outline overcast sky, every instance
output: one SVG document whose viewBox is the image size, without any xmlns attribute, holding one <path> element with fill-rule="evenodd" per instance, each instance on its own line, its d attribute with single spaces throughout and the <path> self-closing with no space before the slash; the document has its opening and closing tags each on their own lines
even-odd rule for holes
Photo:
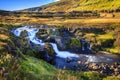
<svg viewBox="0 0 120 80">
<path fill-rule="evenodd" d="M 57 1 L 60 1 L 58 0 L 0 0 L 0 9 L 5 10 L 11 10 L 11 11 L 15 10 L 19 10 L 33 7 L 37 7 L 43 5 Z"/>
</svg>

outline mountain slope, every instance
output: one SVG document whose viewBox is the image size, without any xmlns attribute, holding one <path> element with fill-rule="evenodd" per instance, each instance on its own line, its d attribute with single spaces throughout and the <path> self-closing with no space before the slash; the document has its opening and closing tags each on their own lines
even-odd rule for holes
<svg viewBox="0 0 120 80">
<path fill-rule="evenodd" d="M 41 11 L 46 12 L 67 12 L 75 10 L 84 11 L 85 10 L 89 10 L 93 11 L 98 10 L 98 11 L 105 10 L 119 10 L 120 8 L 120 0 L 61 0 L 57 2 L 56 2 L 46 5 L 39 7 L 31 8 L 23 10 L 21 11 L 30 12 L 37 12 Z"/>
</svg>

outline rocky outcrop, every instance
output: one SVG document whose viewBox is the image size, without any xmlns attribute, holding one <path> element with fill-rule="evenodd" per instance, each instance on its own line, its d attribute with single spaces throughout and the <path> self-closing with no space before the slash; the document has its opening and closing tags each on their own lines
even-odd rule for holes
<svg viewBox="0 0 120 80">
<path fill-rule="evenodd" d="M 20 37 L 23 38 L 28 37 L 28 32 L 25 30 L 21 32 Z"/>
<path fill-rule="evenodd" d="M 119 76 L 120 72 L 120 63 L 114 62 L 116 63 L 111 64 L 103 63 L 94 63 L 84 62 L 78 61 L 77 65 L 74 69 L 74 65 L 73 68 L 74 70 L 81 71 L 97 71 L 103 75 L 106 76 L 110 75 L 111 77 L 111 75 L 114 76 Z"/>
</svg>

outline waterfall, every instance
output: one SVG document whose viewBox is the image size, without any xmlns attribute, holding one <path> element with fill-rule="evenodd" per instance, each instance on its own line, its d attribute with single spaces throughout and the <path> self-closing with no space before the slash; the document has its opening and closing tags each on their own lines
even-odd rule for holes
<svg viewBox="0 0 120 80">
<path fill-rule="evenodd" d="M 79 56 L 77 54 L 74 54 L 68 51 L 60 51 L 58 48 L 56 43 L 48 43 L 52 45 L 53 49 L 57 55 L 55 56 L 62 58 L 75 58 L 73 57 L 78 58 L 78 56 L 80 59 L 84 59 L 85 56 L 85 60 L 88 62 L 110 62 L 118 59 L 119 61 L 119 57 L 116 56 L 115 58 L 115 55 L 109 54 L 104 54 L 104 57 L 102 53 L 101 55 L 99 54 L 93 55 L 89 54 L 91 55 L 84 54 L 80 54 Z M 28 34 L 28 38 L 30 41 L 31 42 L 35 44 L 37 44 L 43 47 L 44 49 L 45 44 L 43 40 L 42 42 L 42 40 L 37 38 L 36 35 L 36 34 L 39 30 L 39 29 L 31 27 L 30 27 L 24 26 L 26 27 L 21 27 L 11 31 L 15 34 L 14 35 L 19 37 L 20 36 L 22 31 L 26 30 Z M 86 40 L 84 39 L 82 39 L 82 50 L 85 51 L 85 47 L 84 46 L 86 42 Z M 87 49 L 90 50 L 91 50 L 91 46 L 90 43 L 87 43 Z"/>
<path fill-rule="evenodd" d="M 67 51 L 59 51 L 57 47 L 57 44 L 55 43 L 50 43 L 53 47 L 54 51 L 58 54 L 56 55 L 63 58 L 72 57 L 76 57 L 78 56 L 74 54 Z"/>
<path fill-rule="evenodd" d="M 40 30 L 36 28 L 31 28 L 33 27 L 30 28 L 26 26 L 25 27 L 17 28 L 16 30 L 12 30 L 12 31 L 14 34 L 15 35 L 19 37 L 22 31 L 26 30 L 28 32 L 28 36 L 29 40 L 35 44 L 39 44 L 39 45 L 43 46 L 46 44 L 44 42 L 36 37 L 36 33 Z M 67 51 L 59 51 L 56 43 L 48 43 L 51 44 L 58 57 L 64 58 L 71 57 L 78 57 L 78 55 L 71 53 Z"/>
</svg>

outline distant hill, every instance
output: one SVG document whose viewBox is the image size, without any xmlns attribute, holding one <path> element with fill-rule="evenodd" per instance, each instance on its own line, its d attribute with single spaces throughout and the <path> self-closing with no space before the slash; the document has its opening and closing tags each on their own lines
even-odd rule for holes
<svg viewBox="0 0 120 80">
<path fill-rule="evenodd" d="M 12 12 L 11 11 L 1 10 L 0 11 L 0 16 L 10 15 L 8 14 Z"/>
<path fill-rule="evenodd" d="M 9 12 L 11 11 L 1 10 L 0 11 L 1 12 Z"/>
<path fill-rule="evenodd" d="M 90 11 L 97 11 L 95 10 L 100 11 L 107 10 L 111 11 L 115 11 L 118 10 L 116 11 L 120 10 L 120 0 L 61 0 L 57 2 L 56 2 L 46 5 L 38 7 L 31 8 L 27 9 L 21 11 L 26 12 L 41 12 L 39 11 L 48 12 L 68 12 L 76 10 L 77 11 L 87 11 L 85 10 Z"/>
</svg>

